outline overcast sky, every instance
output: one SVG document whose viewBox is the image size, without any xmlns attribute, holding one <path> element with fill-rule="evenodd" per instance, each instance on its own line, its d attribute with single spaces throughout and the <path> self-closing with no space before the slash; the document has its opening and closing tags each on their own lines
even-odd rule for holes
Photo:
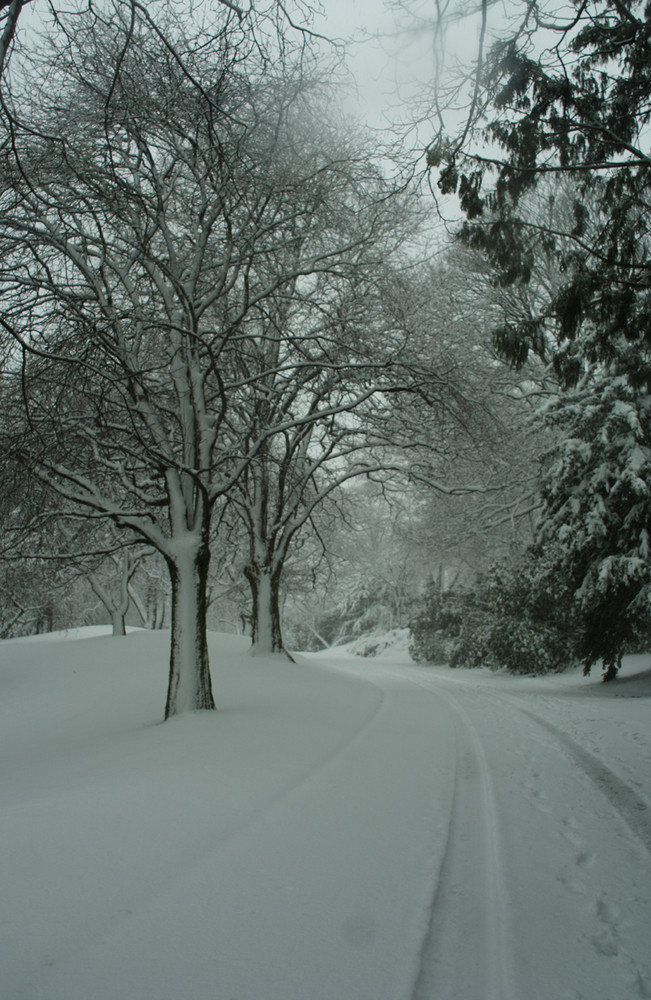
<svg viewBox="0 0 651 1000">
<path fill-rule="evenodd" d="M 432 100 L 437 71 L 433 22 L 436 15 L 435 0 L 409 0 L 410 16 L 396 9 L 396 4 L 379 0 L 321 0 L 325 13 L 320 29 L 329 36 L 352 40 L 348 47 L 349 64 L 357 80 L 359 101 L 350 100 L 350 113 L 360 113 L 362 120 L 378 129 L 392 124 L 400 126 L 422 119 L 422 123 L 409 137 L 413 149 L 424 149 L 433 137 L 436 128 L 431 111 Z M 446 28 L 444 60 L 449 71 L 459 61 L 468 68 L 476 57 L 480 25 L 479 17 L 467 17 Z M 509 1 L 494 0 L 490 7 L 489 32 L 503 20 Z M 453 132 L 465 117 L 460 113 L 449 113 L 445 130 Z M 450 11 L 461 10 L 460 0 L 451 0 Z"/>
<path fill-rule="evenodd" d="M 407 34 L 398 30 L 396 13 L 380 0 L 322 0 L 325 14 L 323 31 L 330 36 L 352 40 L 348 47 L 349 63 L 358 83 L 360 108 L 373 125 L 381 125 L 386 117 L 393 121 L 405 103 L 427 83 L 431 83 L 434 71 L 432 52 L 431 33 L 424 29 Z"/>
</svg>

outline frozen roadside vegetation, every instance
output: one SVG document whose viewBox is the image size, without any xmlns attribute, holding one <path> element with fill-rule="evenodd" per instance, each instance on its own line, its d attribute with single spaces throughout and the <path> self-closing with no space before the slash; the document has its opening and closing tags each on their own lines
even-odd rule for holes
<svg viewBox="0 0 651 1000">
<path fill-rule="evenodd" d="M 328 649 L 319 653 L 319 657 L 342 656 L 353 656 L 379 658 L 385 659 L 389 657 L 392 661 L 408 663 L 412 662 L 408 649 L 409 643 L 409 630 L 405 628 L 396 628 L 383 631 L 379 630 L 364 634 L 346 644 Z"/>
<path fill-rule="evenodd" d="M 3 891 L 0 963 L 6 1000 L 232 1000 L 550 1000 L 616 1000 L 651 996 L 648 937 L 651 912 L 649 779 L 651 755 L 651 656 L 626 659 L 620 679 L 606 686 L 575 671 L 542 679 L 410 665 L 399 644 L 372 660 L 343 651 L 296 656 L 297 663 L 247 655 L 246 639 L 212 634 L 210 652 L 218 711 L 189 714 L 160 723 L 170 647 L 168 633 L 137 631 L 120 640 L 80 630 L 72 635 L 0 643 L 0 851 Z"/>
</svg>

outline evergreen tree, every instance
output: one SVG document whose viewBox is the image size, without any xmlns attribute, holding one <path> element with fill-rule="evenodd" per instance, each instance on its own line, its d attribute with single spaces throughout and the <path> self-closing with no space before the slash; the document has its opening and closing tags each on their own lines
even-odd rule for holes
<svg viewBox="0 0 651 1000">
<path fill-rule="evenodd" d="M 564 277 L 551 299 L 545 314 L 500 332 L 498 345 L 509 360 L 521 364 L 541 340 L 536 335 L 543 323 L 552 323 L 559 343 L 575 340 L 588 324 L 592 335 L 583 345 L 593 360 L 626 360 L 625 345 L 651 343 L 651 265 L 649 235 L 649 197 L 651 193 L 651 158 L 646 131 L 651 115 L 651 6 L 643 0 L 571 0 L 565 13 L 547 10 L 545 4 L 534 0 L 523 5 L 522 20 L 478 62 L 469 121 L 457 141 L 439 135 L 428 148 L 428 165 L 439 168 L 438 186 L 445 193 L 456 191 L 467 218 L 462 234 L 466 241 L 483 250 L 496 270 L 496 280 L 503 285 L 529 282 L 535 263 L 532 235 L 543 242 L 546 253 L 557 255 Z M 573 192 L 564 228 L 529 216 L 527 193 L 546 178 L 571 177 Z M 628 377 L 637 384 L 649 380 L 649 369 L 636 350 L 629 359 Z M 573 384 L 582 376 L 581 364 L 558 366 L 564 384 Z"/>
<path fill-rule="evenodd" d="M 648 127 L 651 116 L 651 4 L 643 0 L 573 0 L 558 11 L 540 0 L 531 0 L 521 7 L 522 15 L 485 56 L 478 57 L 467 124 L 456 142 L 439 134 L 428 150 L 428 164 L 439 169 L 438 187 L 445 193 L 456 192 L 466 216 L 460 236 L 485 254 L 494 269 L 496 285 L 521 287 L 533 282 L 540 253 L 557 260 L 559 278 L 537 312 L 499 327 L 493 335 L 501 355 L 519 368 L 531 352 L 551 358 L 561 390 L 544 417 L 559 437 L 542 479 L 543 507 L 534 559 L 534 577 L 556 581 L 569 596 L 577 624 L 572 650 L 587 670 L 601 657 L 606 680 L 616 676 L 623 652 L 646 622 L 650 574 L 648 543 L 651 474 L 648 408 L 651 385 L 651 156 L 648 150 Z M 565 215 L 532 213 L 532 192 L 542 191 L 552 198 L 562 178 Z"/>
<path fill-rule="evenodd" d="M 536 552 L 543 576 L 555 575 L 567 581 L 573 592 L 576 618 L 575 651 L 587 674 L 595 661 L 602 658 L 606 681 L 615 677 L 627 645 L 646 627 L 651 586 L 651 564 L 649 558 L 649 537 L 651 529 L 651 395 L 632 387 L 623 375 L 615 375 L 602 366 L 586 374 L 576 388 L 563 394 L 547 408 L 546 421 L 560 432 L 559 444 L 549 458 L 542 485 L 543 507 Z"/>
</svg>

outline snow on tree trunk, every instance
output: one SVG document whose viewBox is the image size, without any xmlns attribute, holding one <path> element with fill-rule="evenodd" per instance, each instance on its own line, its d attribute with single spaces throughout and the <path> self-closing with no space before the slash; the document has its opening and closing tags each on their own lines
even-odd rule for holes
<svg viewBox="0 0 651 1000">
<path fill-rule="evenodd" d="M 113 636 L 122 636 L 126 635 L 125 616 L 121 609 L 114 609 L 111 614 L 112 622 L 112 632 Z"/>
<path fill-rule="evenodd" d="M 206 633 L 207 581 L 210 552 L 208 546 L 200 536 L 189 534 L 186 538 L 176 542 L 167 558 L 172 584 L 172 626 L 170 668 L 165 718 L 188 711 L 215 708 L 212 691 Z"/>
<path fill-rule="evenodd" d="M 250 584 L 252 597 L 252 652 L 256 654 L 285 653 L 280 622 L 280 609 L 279 592 L 280 574 L 267 568 L 249 564 L 245 569 L 245 574 Z"/>
</svg>

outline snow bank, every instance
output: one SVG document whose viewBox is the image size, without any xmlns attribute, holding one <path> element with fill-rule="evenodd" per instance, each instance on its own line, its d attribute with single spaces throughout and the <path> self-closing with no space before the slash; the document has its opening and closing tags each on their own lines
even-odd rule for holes
<svg viewBox="0 0 651 1000">
<path fill-rule="evenodd" d="M 421 881 L 434 849 L 420 827 L 432 825 L 437 796 L 422 796 L 420 782 L 402 781 L 411 770 L 424 772 L 433 752 L 432 735 L 423 724 L 423 739 L 408 740 L 417 694 L 389 708 L 391 699 L 379 685 L 300 662 L 248 656 L 246 639 L 214 635 L 209 639 L 218 712 L 191 714 L 162 723 L 169 635 L 139 632 L 124 637 L 0 643 L 0 750 L 5 763 L 0 782 L 3 933 L 0 960 L 3 970 L 3 998 L 36 1000 L 207 999 L 238 997 L 272 1000 L 379 997 L 385 988 L 398 1000 L 412 979 L 426 900 Z M 393 721 L 389 734 L 379 723 L 389 712 Z"/>
<path fill-rule="evenodd" d="M 345 644 L 320 651 L 317 655 L 323 658 L 359 656 L 363 658 L 388 659 L 395 663 L 413 663 L 408 651 L 409 641 L 409 629 L 403 628 L 374 632 L 365 634 Z"/>
<path fill-rule="evenodd" d="M 106 636 L 112 636 L 112 627 L 108 625 L 91 625 L 43 633 L 10 639 L 3 642 L 35 643 L 69 641 L 77 639 L 85 639 Z M 127 632 L 140 631 L 140 629 L 130 626 L 126 626 Z"/>
</svg>

